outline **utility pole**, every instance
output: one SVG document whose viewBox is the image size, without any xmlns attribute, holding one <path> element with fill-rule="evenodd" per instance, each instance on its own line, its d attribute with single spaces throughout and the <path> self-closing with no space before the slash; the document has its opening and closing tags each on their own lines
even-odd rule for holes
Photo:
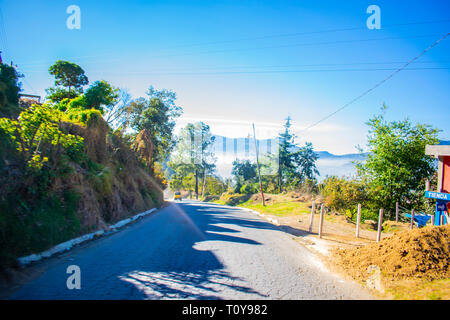
<svg viewBox="0 0 450 320">
<path fill-rule="evenodd" d="M 279 138 L 278 141 L 278 174 L 279 190 L 280 195 L 282 192 L 282 166 L 281 159 L 280 148 L 281 138 Z"/>
<path fill-rule="evenodd" d="M 253 122 L 253 129 L 255 145 L 256 155 L 256 159 L 258 174 L 259 178 L 260 190 L 262 199 L 262 203 L 264 207 L 265 206 L 265 202 L 263 190 L 261 178 L 259 162 L 258 153 L 259 153 L 258 150 L 256 138 L 255 127 Z"/>
<path fill-rule="evenodd" d="M 203 179 L 202 192 L 202 198 L 204 197 L 206 185 L 207 177 L 207 173 L 206 164 L 204 164 L 204 175 Z"/>
</svg>

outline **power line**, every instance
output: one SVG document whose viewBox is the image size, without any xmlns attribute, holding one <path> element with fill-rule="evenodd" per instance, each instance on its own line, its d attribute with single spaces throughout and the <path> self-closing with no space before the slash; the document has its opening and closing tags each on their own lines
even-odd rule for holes
<svg viewBox="0 0 450 320">
<path fill-rule="evenodd" d="M 364 62 L 342 63 L 326 63 L 304 64 L 284 65 L 250 66 L 222 66 L 206 67 L 202 67 L 188 68 L 191 69 L 196 69 L 194 70 L 203 69 L 228 69 L 259 68 L 282 68 L 301 67 L 305 67 L 328 66 L 343 66 L 366 65 L 378 65 L 397 64 L 406 63 L 403 61 L 392 61 L 388 62 Z M 446 63 L 450 62 L 450 61 L 419 61 L 415 63 L 421 63 L 425 64 L 430 63 Z M 181 70 L 178 68 L 172 68 L 170 69 L 161 69 L 164 70 Z"/>
<path fill-rule="evenodd" d="M 401 39 L 407 39 L 422 38 L 433 37 L 440 34 L 433 33 L 435 34 L 417 35 L 402 37 L 401 36 L 395 37 L 372 38 L 366 39 L 342 40 L 332 41 L 312 42 L 291 44 L 277 45 L 247 48 L 226 49 L 195 52 L 166 54 L 150 56 L 146 57 L 147 59 L 152 58 L 163 58 L 168 57 L 187 56 L 207 54 L 222 53 L 232 52 L 247 51 L 280 48 L 298 47 L 305 46 L 312 46 L 333 45 L 351 43 L 378 41 L 394 40 Z M 39 63 L 41 62 L 34 63 L 30 62 L 28 63 L 21 63 L 22 66 L 35 66 L 48 65 L 45 63 Z M 71 59 L 83 59 L 98 56 L 85 56 L 83 57 L 71 57 Z M 116 61 L 121 59 L 112 59 L 112 61 Z M 104 58 L 100 60 L 104 63 Z M 90 61 L 96 61 L 95 59 Z"/>
<path fill-rule="evenodd" d="M 174 75 L 178 76 L 189 75 L 216 75 L 239 74 L 262 74 L 285 73 L 304 73 L 327 72 L 359 72 L 382 71 L 387 71 L 398 70 L 395 68 L 360 68 L 358 69 L 355 68 L 351 69 L 336 69 L 294 70 L 272 70 L 250 71 L 228 71 L 206 72 L 102 72 L 102 75 L 132 75 L 139 76 L 162 75 Z M 410 71 L 431 70 L 449 70 L 450 67 L 418 67 L 416 68 L 411 68 L 405 69 Z M 23 71 L 26 73 L 43 73 L 46 71 Z"/>
<path fill-rule="evenodd" d="M 325 30 L 312 31 L 306 32 L 290 33 L 274 35 L 269 35 L 257 37 L 253 37 L 218 41 L 202 43 L 192 44 L 184 44 L 167 47 L 159 48 L 160 49 L 183 48 L 187 47 L 202 46 L 216 44 L 238 42 L 253 40 L 268 39 L 272 38 L 296 36 L 328 33 L 349 31 L 360 30 L 364 30 L 368 28 L 365 26 L 363 27 L 355 27 L 341 28 Z M 383 29 L 394 27 L 408 26 L 413 25 L 434 24 L 450 22 L 450 19 L 444 19 L 442 20 L 422 21 L 418 22 L 400 23 L 396 24 L 384 25 Z M 77 57 L 75 56 L 69 57 L 66 59 L 82 59 L 96 57 L 104 57 L 101 55 L 96 55 L 92 56 Z M 33 64 L 33 62 L 22 64 L 23 65 L 37 65 L 45 63 L 41 60 L 43 63 L 38 62 Z M 189 55 L 195 54 L 194 52 Z M 210 53 L 209 51 L 204 53 Z"/>
<path fill-rule="evenodd" d="M 133 75 L 193 75 L 209 75 L 232 74 L 253 74 L 276 73 L 303 73 L 326 72 L 349 72 L 356 71 L 354 72 L 369 71 L 383 71 L 398 70 L 394 68 L 367 68 L 365 69 L 336 69 L 302 70 L 276 70 L 266 71 L 268 70 L 260 71 L 234 71 L 212 72 L 188 72 L 158 73 L 127 73 Z M 446 70 L 450 69 L 450 67 L 426 67 L 422 68 L 409 68 L 406 70 Z M 120 74 L 128 74 L 126 73 L 117 73 Z"/>
<path fill-rule="evenodd" d="M 393 77 L 398 73 L 405 69 L 405 68 L 423 55 L 428 51 L 434 47 L 443 40 L 450 35 L 450 33 L 448 33 L 427 48 L 418 55 L 413 58 L 408 62 L 399 68 L 382 80 L 377 83 L 373 86 L 335 111 L 326 116 L 303 130 L 301 132 L 307 131 L 308 130 L 329 118 L 358 100 L 386 82 Z"/>
<path fill-rule="evenodd" d="M 355 43 L 377 41 L 384 41 L 389 40 L 404 39 L 425 38 L 438 35 L 439 34 L 428 34 L 426 35 L 420 35 L 401 37 L 395 37 L 373 38 L 365 39 L 343 40 L 320 42 L 301 43 L 293 44 L 277 45 L 269 46 L 246 48 L 228 49 L 196 52 L 173 54 L 162 55 L 148 56 L 147 59 L 152 58 L 161 58 L 170 57 L 187 56 L 207 54 L 222 53 L 232 52 L 247 51 L 280 48 L 298 47 L 305 46 L 311 46 L 334 45 L 351 43 Z M 29 66 L 38 66 L 44 64 L 38 63 L 37 64 L 31 63 L 25 63 L 20 65 Z"/>
<path fill-rule="evenodd" d="M 252 37 L 236 39 L 224 40 L 211 42 L 207 42 L 194 44 L 184 44 L 167 47 L 168 49 L 173 48 L 201 46 L 216 44 L 220 44 L 238 42 L 254 40 L 259 40 L 276 38 L 285 37 L 292 37 L 296 36 L 318 34 L 329 33 L 350 31 L 363 30 L 367 29 L 366 25 L 362 27 L 352 27 L 323 30 L 312 31 L 292 33 L 288 33 L 273 35 L 269 35 L 256 37 Z M 442 20 L 422 21 L 418 22 L 400 23 L 397 24 L 383 25 L 383 29 L 388 28 L 400 26 L 420 25 L 425 24 L 435 24 L 439 23 L 450 22 L 450 19 L 444 19 Z"/>
<path fill-rule="evenodd" d="M 37 93 L 30 84 L 25 78 L 25 76 L 23 79 L 24 81 L 29 87 L 34 94 L 38 94 Z"/>
<path fill-rule="evenodd" d="M 324 67 L 341 66 L 349 66 L 372 65 L 385 65 L 394 64 L 399 65 L 397 64 L 407 63 L 403 61 L 386 61 L 382 62 L 364 62 L 342 63 L 325 63 L 305 64 L 283 65 L 267 65 L 257 66 L 253 65 L 247 66 L 243 65 L 239 66 L 204 66 L 206 67 L 199 66 L 188 68 L 166 68 L 158 69 L 152 68 L 152 72 L 166 72 L 184 70 L 203 70 L 201 69 L 208 70 L 218 69 L 216 70 L 239 69 L 272 68 L 281 68 L 304 67 L 319 67 L 326 66 Z M 434 63 L 438 64 L 443 63 L 449 63 L 450 61 L 442 61 L 418 61 L 414 63 L 419 64 L 427 64 Z M 34 73 L 47 72 L 42 70 L 30 70 L 28 71 L 24 71 L 22 72 Z M 95 70 L 90 69 L 90 72 L 99 72 L 102 70 Z"/>
<path fill-rule="evenodd" d="M 362 42 L 381 41 L 390 40 L 403 39 L 424 38 L 439 35 L 435 33 L 435 34 L 422 35 L 403 37 L 393 37 L 375 38 L 365 39 L 343 40 L 305 43 L 289 44 L 280 45 L 262 46 L 247 48 L 227 49 L 206 51 L 186 53 L 161 55 L 150 56 L 147 58 L 161 58 L 170 57 L 185 56 L 194 55 L 211 54 L 220 53 L 235 52 L 246 51 L 259 50 L 281 48 L 299 47 L 306 46 L 312 46 L 331 45 Z"/>
</svg>

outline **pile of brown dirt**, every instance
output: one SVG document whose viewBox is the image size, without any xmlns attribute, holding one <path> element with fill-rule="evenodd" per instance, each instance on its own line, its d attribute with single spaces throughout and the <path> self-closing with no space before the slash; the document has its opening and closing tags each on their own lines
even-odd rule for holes
<svg viewBox="0 0 450 320">
<path fill-rule="evenodd" d="M 354 278 L 360 280 L 365 280 L 370 276 L 367 270 L 370 265 L 375 265 L 379 267 L 383 276 L 391 280 L 408 279 L 425 279 L 430 280 L 450 278 L 449 264 L 450 262 L 450 224 L 445 226 L 433 227 L 429 226 L 424 228 L 399 232 L 395 233 L 391 238 L 384 239 L 380 242 L 353 249 L 337 249 L 334 253 L 335 262 L 342 266 Z"/>
</svg>

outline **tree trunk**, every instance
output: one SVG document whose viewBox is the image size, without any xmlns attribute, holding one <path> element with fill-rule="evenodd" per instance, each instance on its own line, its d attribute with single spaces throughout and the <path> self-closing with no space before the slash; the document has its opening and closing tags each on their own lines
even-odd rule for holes
<svg viewBox="0 0 450 320">
<path fill-rule="evenodd" d="M 195 188 L 196 200 L 198 200 L 198 171 L 196 168 L 195 173 Z"/>
<path fill-rule="evenodd" d="M 278 177 L 279 183 L 279 193 L 282 193 L 282 172 L 280 164 L 279 167 Z"/>
</svg>

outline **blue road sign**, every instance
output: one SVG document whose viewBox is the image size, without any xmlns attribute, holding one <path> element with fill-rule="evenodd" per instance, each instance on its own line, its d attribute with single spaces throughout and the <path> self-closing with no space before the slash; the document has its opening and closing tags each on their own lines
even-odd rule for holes
<svg viewBox="0 0 450 320">
<path fill-rule="evenodd" d="M 450 201 L 450 194 L 448 193 L 434 192 L 430 191 L 426 191 L 425 193 L 425 197 L 427 198 L 438 199 L 436 200 Z"/>
<path fill-rule="evenodd" d="M 445 201 L 439 201 L 439 199 L 436 203 L 436 210 L 441 211 L 446 211 L 447 209 L 447 202 Z"/>
</svg>

